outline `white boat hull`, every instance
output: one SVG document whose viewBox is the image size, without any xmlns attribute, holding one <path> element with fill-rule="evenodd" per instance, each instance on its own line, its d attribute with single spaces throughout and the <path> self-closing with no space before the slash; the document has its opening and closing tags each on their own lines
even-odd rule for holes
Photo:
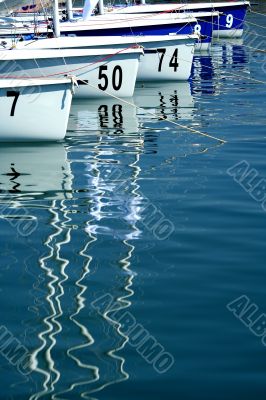
<svg viewBox="0 0 266 400">
<path fill-rule="evenodd" d="M 144 48 L 144 56 L 140 57 L 140 62 L 137 76 L 137 80 L 167 81 L 174 80 L 174 81 L 187 80 L 190 76 L 194 50 L 194 46 L 198 35 L 161 35 L 159 36 L 125 37 L 69 37 L 53 39 L 46 39 L 30 43 L 25 47 L 28 49 L 68 48 L 91 49 L 107 49 L 111 47 L 118 49 L 127 48 L 137 43 Z M 18 45 L 22 47 L 23 43 Z"/>
<path fill-rule="evenodd" d="M 139 49 L 133 49 L 119 52 L 118 49 L 87 50 L 73 49 L 69 50 L 20 50 L 4 51 L 0 52 L 0 77 L 29 77 L 36 78 L 41 76 L 46 77 L 63 77 L 69 74 L 75 74 L 78 80 L 79 86 L 75 92 L 74 96 L 81 98 L 98 98 L 114 96 L 123 97 L 131 97 L 134 91 L 140 56 L 144 53 Z"/>
<path fill-rule="evenodd" d="M 183 44 L 169 46 L 166 42 L 162 42 L 156 49 L 152 46 L 145 46 L 145 56 L 140 60 L 140 64 L 137 77 L 137 81 L 179 81 L 188 80 L 190 76 L 194 52 L 194 43 L 184 41 Z"/>
<path fill-rule="evenodd" d="M 70 79 L 44 80 L 39 79 L 33 80 L 0 80 L 0 117 L 1 121 L 0 130 L 0 141 L 4 142 L 25 141 L 54 141 L 64 139 L 66 132 L 72 97 L 72 83 Z"/>
</svg>

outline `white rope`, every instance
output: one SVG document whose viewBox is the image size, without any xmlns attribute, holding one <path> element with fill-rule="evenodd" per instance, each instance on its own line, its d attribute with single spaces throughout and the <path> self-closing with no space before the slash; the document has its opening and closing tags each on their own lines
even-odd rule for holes
<svg viewBox="0 0 266 400">
<path fill-rule="evenodd" d="M 248 76 L 238 74 L 231 72 L 228 73 L 230 74 L 226 74 L 226 77 L 230 77 L 238 78 L 246 80 L 249 80 L 253 82 L 262 84 L 266 84 L 266 81 L 262 81 Z M 184 62 L 190 63 L 190 61 L 183 59 L 182 58 L 178 56 L 178 59 Z M 220 66 L 221 65 L 217 62 L 218 63 L 213 62 L 213 64 L 216 68 Z M 213 67 L 207 65 L 201 64 L 206 68 L 213 69 Z M 165 57 L 170 59 L 172 57 L 166 54 Z M 199 53 L 195 55 L 193 56 L 195 57 L 200 56 L 200 53 Z M 231 44 L 227 41 L 223 42 L 221 43 L 227 43 Z M 259 51 L 258 48 L 257 50 Z M 264 52 L 263 50 L 262 52 Z"/>
<path fill-rule="evenodd" d="M 259 37 L 260 38 L 266 38 L 266 35 L 262 35 L 257 33 L 253 31 L 254 32 L 246 32 L 245 30 L 244 34 L 246 35 L 250 35 L 250 33 L 255 36 Z"/>
<path fill-rule="evenodd" d="M 246 23 L 260 28 L 265 29 L 266 29 L 266 26 L 262 26 L 258 24 L 248 21 L 246 21 Z"/>
<path fill-rule="evenodd" d="M 266 16 L 266 14 L 254 11 L 251 9 L 250 12 L 256 14 L 264 16 Z"/>
<path fill-rule="evenodd" d="M 245 47 L 252 50 L 259 52 L 263 52 L 262 53 L 266 52 L 266 50 L 264 49 L 260 49 L 262 48 L 254 47 L 246 44 L 242 44 L 241 42 L 241 47 Z M 228 44 L 235 45 L 235 43 L 234 42 L 230 42 L 230 39 L 220 38 L 221 39 L 217 39 L 217 42 L 224 44 Z"/>
<path fill-rule="evenodd" d="M 194 134 L 195 134 L 209 138 L 217 141 L 222 144 L 225 144 L 226 142 L 225 140 L 221 139 L 206 133 L 200 131 L 195 129 L 173 121 L 169 120 L 166 121 L 170 123 L 171 124 L 177 126 Z M 145 109 L 145 108 L 137 106 L 135 104 L 121 98 L 110 93 L 106 91 L 105 90 L 105 94 L 117 100 L 131 106 L 136 109 L 143 110 L 148 114 L 153 116 L 157 118 L 157 115 L 154 113 Z M 77 80 L 99 91 L 101 91 L 98 87 L 86 81 L 79 79 Z"/>
<path fill-rule="evenodd" d="M 266 50 L 257 48 L 247 45 L 245 45 L 243 42 L 242 46 L 259 51 L 263 52 Z M 199 18 L 197 18 L 198 21 L 203 22 L 210 24 L 214 25 L 213 24 L 212 22 L 208 22 L 203 19 Z M 252 34 L 258 37 L 266 38 L 266 36 L 260 35 L 254 32 L 252 32 Z M 204 35 L 210 39 L 212 39 L 212 37 L 207 35 Z M 221 23 L 219 26 L 225 27 L 225 25 L 221 25 Z M 225 42 L 230 43 L 228 39 L 225 40 L 227 41 Z M 218 37 L 217 40 L 220 40 L 220 37 Z M 247 33 L 250 34 L 250 33 L 251 32 Z M 247 24 L 249 23 L 248 21 Z M 235 30 L 237 29 L 236 27 Z"/>
<path fill-rule="evenodd" d="M 262 84 L 266 84 L 266 81 L 262 81 L 251 77 L 237 74 L 230 72 L 228 73 L 230 74 L 226 74 L 226 77 L 230 77 L 239 78 L 245 80 L 249 80 L 253 82 Z M 202 64 L 206 68 L 213 69 L 212 67 Z M 216 66 L 216 67 L 221 65 L 218 64 L 220 63 L 213 64 Z"/>
</svg>

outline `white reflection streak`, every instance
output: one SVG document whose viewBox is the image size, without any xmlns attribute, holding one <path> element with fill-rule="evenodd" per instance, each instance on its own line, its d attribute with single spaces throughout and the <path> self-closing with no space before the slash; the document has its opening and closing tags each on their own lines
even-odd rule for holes
<svg viewBox="0 0 266 400">
<path fill-rule="evenodd" d="M 90 264 L 93 258 L 90 255 L 86 254 L 88 248 L 93 242 L 97 241 L 97 237 L 93 236 L 92 232 L 87 232 L 91 240 L 86 243 L 84 247 L 79 253 L 80 256 L 85 258 L 85 263 L 81 277 L 74 284 L 79 288 L 79 292 L 76 297 L 77 307 L 76 312 L 72 314 L 69 318 L 80 330 L 82 335 L 85 337 L 86 342 L 68 349 L 67 352 L 68 357 L 74 360 L 78 367 L 90 370 L 94 373 L 94 378 L 71 384 L 68 389 L 56 393 L 51 397 L 54 399 L 61 395 L 71 392 L 76 388 L 96 382 L 100 379 L 99 371 L 99 367 L 89 364 L 85 364 L 81 362 L 79 358 L 73 354 L 74 352 L 87 347 L 93 344 L 94 340 L 86 326 L 80 323 L 77 319 L 78 315 L 80 314 L 81 310 L 85 308 L 85 299 L 83 296 L 88 287 L 84 284 L 82 282 L 90 272 Z M 93 186 L 97 188 L 99 184 L 99 171 L 96 167 L 97 171 L 97 177 L 92 179 Z M 97 204 L 97 214 L 99 213 L 101 208 L 100 204 Z M 97 155 L 96 158 L 96 163 L 97 161 Z M 88 170 L 88 163 L 87 168 Z"/>
<path fill-rule="evenodd" d="M 85 338 L 87 342 L 70 348 L 67 351 L 67 355 L 76 362 L 77 366 L 81 368 L 85 368 L 93 371 L 95 378 L 76 383 L 71 384 L 69 388 L 66 390 L 58 392 L 52 396 L 53 400 L 57 398 L 57 396 L 71 392 L 74 388 L 95 382 L 99 380 L 99 370 L 96 366 L 89 364 L 85 364 L 79 360 L 76 356 L 72 354 L 73 352 L 87 347 L 94 343 L 94 340 L 85 325 L 81 324 L 76 318 L 85 306 L 85 299 L 83 295 L 87 289 L 87 285 L 82 284 L 83 279 L 91 272 L 89 267 L 92 260 L 92 257 L 86 254 L 88 247 L 98 239 L 90 234 L 91 240 L 87 242 L 83 249 L 78 253 L 83 257 L 87 259 L 85 263 L 81 277 L 74 283 L 80 290 L 76 297 L 77 303 L 77 308 L 76 312 L 71 315 L 69 319 L 77 326 L 80 328 L 81 333 Z"/>
<path fill-rule="evenodd" d="M 56 345 L 56 341 L 55 336 L 62 331 L 62 325 L 56 320 L 63 314 L 59 298 L 64 294 L 62 283 L 69 277 L 65 273 L 65 269 L 68 264 L 68 260 L 59 257 L 61 246 L 62 245 L 70 242 L 70 228 L 66 232 L 66 238 L 62 241 L 56 244 L 56 252 L 51 242 L 63 232 L 63 230 L 58 224 L 60 222 L 59 213 L 56 209 L 56 202 L 54 199 L 49 210 L 53 217 L 51 224 L 55 229 L 55 233 L 48 236 L 48 238 L 44 244 L 51 250 L 48 255 L 39 259 L 40 267 L 44 270 L 47 277 L 51 279 L 47 286 L 50 293 L 46 298 L 51 310 L 51 314 L 43 320 L 44 323 L 48 328 L 42 332 L 38 336 L 42 343 L 43 344 L 32 353 L 32 368 L 34 371 L 44 375 L 45 379 L 43 386 L 43 390 L 30 397 L 30 400 L 35 400 L 54 391 L 54 387 L 60 378 L 60 372 L 56 368 L 51 353 L 52 348 Z M 52 260 L 55 254 L 55 259 L 61 262 L 61 274 L 65 277 L 61 280 L 53 273 L 53 269 L 47 266 L 47 261 Z M 38 366 L 38 355 L 45 349 L 48 344 L 47 335 L 51 343 L 45 352 L 45 358 L 48 364 L 48 371 Z M 64 216 L 67 220 L 71 220 L 66 217 L 65 208 L 63 199 L 60 203 L 61 207 L 59 211 L 63 211 Z M 57 284 L 60 289 L 59 295 L 55 296 Z M 55 305 L 57 305 L 59 312 L 57 312 Z M 52 374 L 54 374 L 55 378 L 52 378 Z M 55 325 L 58 328 L 55 330 Z"/>
<path fill-rule="evenodd" d="M 92 345 L 94 340 L 87 327 L 78 321 L 78 315 L 86 307 L 84 294 L 88 287 L 84 282 L 87 275 L 91 274 L 90 265 L 93 257 L 87 254 L 88 248 L 97 240 L 97 236 L 93 236 L 93 230 L 85 230 L 90 239 L 78 254 L 86 259 L 81 274 L 75 283 L 79 291 L 76 297 L 77 310 L 69 318 L 79 329 L 86 342 L 67 349 L 67 355 L 80 367 L 91 371 L 94 375 L 90 379 L 70 384 L 68 389 L 56 392 L 54 387 L 60 378 L 60 371 L 56 370 L 52 355 L 52 350 L 56 344 L 56 336 L 62 331 L 62 327 L 58 320 L 63 314 L 60 299 L 64 294 L 63 284 L 69 278 L 65 270 L 70 261 L 59 256 L 62 246 L 71 242 L 71 228 L 66 230 L 65 239 L 52 245 L 53 240 L 58 241 L 58 237 L 63 231 L 64 223 L 60 222 L 59 213 L 55 209 L 56 203 L 54 202 L 49 210 L 53 215 L 53 220 L 51 224 L 56 230 L 47 240 L 45 244 L 50 250 L 48 255 L 40 259 L 40 266 L 51 280 L 48 285 L 50 293 L 46 298 L 53 312 L 43 320 L 48 328 L 38 335 L 43 344 L 32 354 L 33 369 L 45 376 L 45 380 L 42 391 L 32 396 L 29 400 L 34 400 L 50 394 L 51 399 L 56 399 L 61 395 L 71 392 L 77 388 L 100 381 L 100 371 L 97 366 L 83 363 L 75 353 L 80 350 Z M 134 187 L 127 205 L 127 214 L 124 218 L 130 226 L 133 232 L 127 233 L 122 241 L 127 248 L 126 256 L 119 261 L 121 267 L 126 273 L 126 282 L 123 283 L 125 295 L 117 298 L 117 302 L 122 304 L 118 309 L 130 308 L 131 302 L 129 298 L 135 294 L 132 288 L 134 275 L 130 268 L 131 260 L 135 247 L 128 242 L 131 239 L 137 238 L 140 233 L 135 224 L 139 219 L 139 200 L 141 196 L 137 193 L 139 186 L 136 181 L 141 170 L 138 165 L 140 155 L 136 153 L 134 162 L 128 165 L 134 170 L 133 177 L 128 183 Z M 97 392 L 112 384 L 127 380 L 129 376 L 124 370 L 125 359 L 117 355 L 118 351 L 124 348 L 129 338 L 120 331 L 120 325 L 111 320 L 106 312 L 103 317 L 106 321 L 111 322 L 118 334 L 124 341 L 115 348 L 107 352 L 108 356 L 112 358 L 116 367 L 117 377 L 110 380 L 88 391 L 84 391 L 81 396 L 87 398 L 92 393 Z M 97 176 L 93 176 L 90 183 L 94 190 L 94 205 L 91 210 L 91 214 L 94 220 L 100 220 L 104 217 L 101 198 L 105 192 L 98 165 L 102 162 L 95 156 Z M 38 366 L 38 356 L 47 346 L 47 335 L 51 343 L 45 353 L 49 368 L 48 372 Z M 60 263 L 60 272 L 64 279 L 60 280 L 47 265 L 47 260 L 51 260 L 55 257 Z M 64 216 L 65 220 L 70 221 L 66 214 L 66 208 L 62 201 L 60 210 Z M 59 294 L 56 295 L 56 288 L 59 288 Z M 93 221 L 87 221 L 88 224 Z"/>
<path fill-rule="evenodd" d="M 83 381 L 71 384 L 67 390 L 57 392 L 52 398 L 56 399 L 56 397 L 70 392 L 77 388 L 95 383 L 101 379 L 100 375 L 100 371 L 98 367 L 90 364 L 84 364 L 75 354 L 78 350 L 86 348 L 94 343 L 94 339 L 89 332 L 85 325 L 81 324 L 77 318 L 81 311 L 85 306 L 85 299 L 83 296 L 88 287 L 82 283 L 88 274 L 94 273 L 90 269 L 90 264 L 93 258 L 86 253 L 90 245 L 97 240 L 97 236 L 93 236 L 93 229 L 86 229 L 87 234 L 89 235 L 90 239 L 84 247 L 79 253 L 86 260 L 82 275 L 75 283 L 80 289 L 76 298 L 78 306 L 76 312 L 70 316 L 70 320 L 79 327 L 81 333 L 85 338 L 87 342 L 67 349 L 67 355 L 74 360 L 79 367 L 88 369 L 93 372 L 94 377 Z M 128 307 L 132 304 L 128 299 L 135 293 L 131 288 L 135 274 L 129 268 L 132 255 L 135 247 L 128 242 L 128 240 L 137 236 L 139 232 L 135 225 L 136 221 L 139 219 L 136 204 L 133 198 L 129 208 L 130 211 L 126 219 L 130 224 L 135 233 L 128 235 L 123 242 L 128 248 L 127 255 L 120 260 L 121 268 L 126 271 L 127 279 L 125 287 L 126 295 L 116 299 L 123 304 L 120 309 Z M 119 329 L 119 324 L 116 324 L 117 328 L 117 333 L 124 339 L 122 344 L 114 349 L 110 350 L 107 354 L 116 361 L 114 365 L 120 365 L 119 370 L 121 378 L 110 381 L 88 391 L 82 392 L 82 397 L 89 398 L 90 394 L 101 391 L 106 387 L 112 384 L 127 380 L 129 376 L 124 370 L 125 359 L 117 355 L 117 351 L 123 349 L 128 339 Z M 104 189 L 100 175 L 100 171 L 96 164 L 99 164 L 98 156 L 96 154 L 94 167 L 96 171 L 96 176 L 92 177 L 90 184 L 95 189 L 94 198 L 94 205 L 91 211 L 91 215 L 98 221 L 102 219 L 102 207 L 101 196 L 104 195 Z M 140 156 L 137 154 L 134 162 L 130 165 L 134 170 L 134 178 L 132 183 L 135 187 L 131 193 L 139 197 L 137 190 L 139 187 L 137 183 L 137 178 L 141 170 L 137 165 Z M 102 316 L 109 322 L 113 322 L 108 316 L 108 312 Z M 87 170 L 92 167 L 87 164 Z M 87 221 L 87 225 L 92 221 Z"/>
<path fill-rule="evenodd" d="M 126 220 L 131 223 L 131 227 L 134 232 L 125 236 L 128 237 L 122 241 L 128 248 L 127 255 L 120 260 L 121 267 L 126 273 L 128 278 L 124 287 L 125 292 L 128 292 L 123 296 L 117 297 L 116 302 L 122 303 L 120 307 L 116 307 L 115 312 L 129 307 L 133 303 L 128 299 L 133 296 L 134 292 L 132 288 L 133 280 L 136 275 L 130 268 L 132 256 L 135 248 L 132 244 L 128 243 L 128 240 L 133 239 L 139 236 L 140 232 L 135 223 L 141 218 L 138 214 L 140 207 L 133 196 L 130 206 L 130 213 L 127 215 Z M 111 311 L 107 311 L 102 314 L 103 318 L 115 327 L 118 334 L 124 339 L 121 345 L 110 351 L 107 354 L 114 359 L 120 362 L 120 371 L 122 378 L 104 384 L 95 389 L 83 393 L 83 397 L 86 398 L 89 394 L 98 392 L 102 390 L 106 387 L 112 384 L 122 382 L 128 379 L 129 377 L 128 373 L 124 369 L 125 359 L 117 355 L 116 353 L 124 348 L 129 339 L 120 329 L 121 324 L 111 319 L 108 315 Z M 136 195 L 140 200 L 141 196 L 136 192 L 139 188 L 137 181 L 139 175 L 141 171 L 140 167 L 137 165 L 139 161 L 139 154 L 136 154 L 134 162 L 128 165 L 134 170 L 132 185 L 136 187 L 132 190 L 132 194 Z M 143 142 L 141 139 L 141 143 L 143 146 Z M 113 307 L 111 312 L 114 312 Z"/>
</svg>

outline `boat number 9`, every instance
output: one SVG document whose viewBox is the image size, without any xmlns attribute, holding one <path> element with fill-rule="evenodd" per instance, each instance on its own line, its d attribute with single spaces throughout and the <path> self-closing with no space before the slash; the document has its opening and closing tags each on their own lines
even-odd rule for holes
<svg viewBox="0 0 266 400">
<path fill-rule="evenodd" d="M 174 68 L 174 72 L 176 72 L 179 65 L 178 62 L 178 49 L 176 48 L 171 58 L 169 63 L 169 67 L 170 67 Z M 165 47 L 160 49 L 157 49 L 157 53 L 159 54 L 159 59 L 158 72 L 161 72 L 162 68 L 162 65 L 163 61 L 166 51 Z"/>
<path fill-rule="evenodd" d="M 233 16 L 232 14 L 228 14 L 226 17 L 226 26 L 227 28 L 231 28 L 233 24 Z"/>
<path fill-rule="evenodd" d="M 195 34 L 199 34 L 200 36 L 201 32 L 201 25 L 200 24 L 196 24 L 194 28 L 194 32 Z"/>
<path fill-rule="evenodd" d="M 122 84 L 122 77 L 123 79 L 122 68 L 118 65 L 114 67 L 112 74 L 112 85 L 113 89 L 117 91 L 121 88 Z M 101 65 L 99 68 L 99 72 L 98 79 L 102 81 L 102 82 L 98 84 L 98 88 L 101 90 L 105 91 L 108 87 L 109 83 L 109 80 L 107 74 L 105 73 L 108 69 L 108 65 Z"/>
<path fill-rule="evenodd" d="M 20 92 L 18 91 L 7 91 L 6 94 L 7 97 L 14 97 L 14 99 L 11 107 L 10 116 L 14 116 L 15 114 L 15 110 L 18 98 L 20 94 Z"/>
</svg>

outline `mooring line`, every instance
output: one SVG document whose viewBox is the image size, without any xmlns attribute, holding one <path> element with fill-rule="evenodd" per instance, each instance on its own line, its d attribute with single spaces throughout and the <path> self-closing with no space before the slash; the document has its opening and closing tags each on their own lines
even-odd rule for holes
<svg viewBox="0 0 266 400">
<path fill-rule="evenodd" d="M 266 52 L 266 50 L 264 49 L 259 48 L 255 47 L 245 44 L 242 44 L 238 46 L 245 47 L 254 51 L 261 52 L 263 53 Z M 230 42 L 230 40 L 223 38 L 219 38 L 221 39 L 215 39 L 214 43 L 217 42 L 219 42 L 223 44 L 229 44 L 233 46 L 236 45 L 234 42 Z"/>
<path fill-rule="evenodd" d="M 266 16 L 266 14 L 255 11 L 252 10 L 252 9 L 248 10 L 252 13 L 264 16 Z"/>
<path fill-rule="evenodd" d="M 163 120 L 168 122 L 173 125 L 178 126 L 178 127 L 186 130 L 194 134 L 195 134 L 215 140 L 222 144 L 228 143 L 227 142 L 227 141 L 216 137 L 206 133 L 184 125 L 170 120 Z M 114 98 L 119 101 L 131 106 L 136 109 L 143 110 L 148 114 L 154 116 L 152 117 L 156 117 L 158 116 L 154 113 L 136 105 L 135 104 L 130 102 L 115 95 L 105 91 L 106 94 L 111 97 Z M 78 81 L 91 87 L 96 90 L 101 91 L 98 87 L 92 84 L 87 81 L 84 81 L 80 79 L 78 79 Z"/>
<path fill-rule="evenodd" d="M 242 75 L 237 74 L 230 71 L 228 73 L 225 69 L 224 71 L 226 72 L 226 77 L 231 77 L 243 79 L 248 80 L 252 82 L 263 84 L 266 84 L 266 81 L 259 80 L 248 76 Z M 212 60 L 214 67 L 219 68 L 220 66 L 220 64 L 214 60 Z M 213 69 L 213 67 L 201 63 L 202 66 L 208 69 Z M 178 57 L 178 59 L 184 62 L 189 63 L 191 62 L 188 60 L 186 60 L 180 57 Z M 198 57 L 201 57 L 201 52 L 194 54 L 194 59 Z M 166 58 L 170 59 L 171 57 L 171 56 L 166 54 L 165 57 Z M 258 52 L 261 50 L 257 49 Z M 227 43 L 229 42 L 224 42 Z M 263 52 L 265 51 L 260 51 Z"/>
</svg>

